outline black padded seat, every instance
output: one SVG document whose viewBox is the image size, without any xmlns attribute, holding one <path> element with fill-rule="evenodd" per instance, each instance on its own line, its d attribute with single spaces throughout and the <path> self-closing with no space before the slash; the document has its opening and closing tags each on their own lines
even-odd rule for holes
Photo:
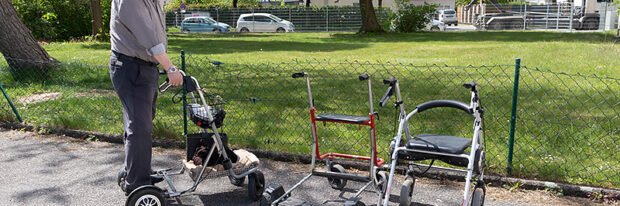
<svg viewBox="0 0 620 206">
<path fill-rule="evenodd" d="M 364 117 L 347 115 L 327 114 L 319 114 L 316 118 L 316 120 L 321 121 L 335 121 L 353 123 L 357 123 L 359 124 L 364 123 L 370 120 L 370 118 L 368 117 Z"/>
<path fill-rule="evenodd" d="M 453 154 L 463 154 L 464 150 L 471 146 L 471 139 L 461 137 L 440 135 L 430 134 L 421 134 L 407 141 L 406 148 L 420 150 L 437 152 Z"/>
</svg>

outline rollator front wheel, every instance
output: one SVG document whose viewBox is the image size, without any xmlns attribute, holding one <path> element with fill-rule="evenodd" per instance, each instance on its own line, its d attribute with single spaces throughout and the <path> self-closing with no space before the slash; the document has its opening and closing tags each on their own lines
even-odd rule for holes
<svg viewBox="0 0 620 206">
<path fill-rule="evenodd" d="M 253 201 L 255 201 L 260 200 L 263 195 L 263 193 L 265 189 L 265 181 L 263 173 L 257 170 L 255 172 L 249 175 L 248 176 L 248 190 L 249 198 Z"/>
<path fill-rule="evenodd" d="M 401 187 L 399 202 L 399 205 L 402 206 L 409 206 L 411 203 L 412 198 L 413 194 L 413 190 L 415 185 L 415 179 L 413 178 L 408 177 L 405 181 Z"/>
<path fill-rule="evenodd" d="M 387 172 L 383 171 L 379 171 L 376 176 L 377 180 L 375 180 L 379 183 L 380 181 L 381 183 L 377 185 L 378 188 L 381 192 L 381 196 L 383 197 L 385 195 L 387 187 L 386 189 L 388 178 Z"/>
<path fill-rule="evenodd" d="M 232 176 L 229 176 L 229 179 L 231 183 L 232 184 L 236 186 L 243 186 L 244 182 L 246 178 L 245 177 L 239 178 L 239 179 Z"/>
<path fill-rule="evenodd" d="M 473 193 L 472 195 L 472 199 L 471 206 L 482 206 L 484 203 L 484 193 L 482 189 L 480 188 L 475 188 Z"/>
<path fill-rule="evenodd" d="M 347 182 L 347 180 L 338 178 L 328 177 L 328 181 L 330 185 L 333 189 L 341 190 L 342 189 L 346 186 Z M 329 171 L 333 172 L 342 173 L 346 173 L 346 171 L 343 166 L 338 164 L 333 164 L 329 169 L 328 167 Z"/>
<path fill-rule="evenodd" d="M 128 206 L 165 206 L 167 205 L 167 201 L 164 197 L 163 193 L 160 189 L 152 187 L 144 187 L 142 188 L 138 188 L 138 190 L 133 192 L 132 193 L 129 197 L 126 204 Z"/>
</svg>

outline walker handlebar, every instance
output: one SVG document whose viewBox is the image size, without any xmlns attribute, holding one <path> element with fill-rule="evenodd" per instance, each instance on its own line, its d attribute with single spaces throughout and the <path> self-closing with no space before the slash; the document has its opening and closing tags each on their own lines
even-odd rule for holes
<svg viewBox="0 0 620 206">
<path fill-rule="evenodd" d="M 302 72 L 293 73 L 292 76 L 292 78 L 296 78 L 303 77 L 308 74 L 306 73 L 302 71 Z"/>
<path fill-rule="evenodd" d="M 364 75 L 360 75 L 359 78 L 360 81 L 367 80 L 371 77 L 367 74 L 362 74 Z"/>
<path fill-rule="evenodd" d="M 385 84 L 390 84 L 388 85 L 393 86 L 397 81 L 395 77 L 392 77 L 388 79 L 384 79 L 383 82 Z"/>
</svg>

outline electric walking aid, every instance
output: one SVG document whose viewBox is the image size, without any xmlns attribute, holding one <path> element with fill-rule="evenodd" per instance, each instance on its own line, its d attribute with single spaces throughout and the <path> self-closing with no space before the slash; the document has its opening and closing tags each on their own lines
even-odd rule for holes
<svg viewBox="0 0 620 206">
<path fill-rule="evenodd" d="M 398 132 L 391 142 L 390 146 L 391 164 L 387 187 L 382 205 L 387 206 L 396 168 L 400 165 L 407 165 L 405 180 L 401 188 L 399 202 L 400 206 L 410 206 L 415 183 L 414 166 L 428 166 L 425 172 L 431 168 L 434 161 L 438 160 L 459 167 L 466 167 L 468 170 L 452 169 L 460 171 L 466 171 L 465 184 L 462 205 L 469 205 L 476 206 L 483 205 L 486 191 L 483 179 L 483 170 L 485 166 L 485 159 L 483 125 L 483 110 L 478 92 L 477 84 L 472 82 L 462 85 L 471 91 L 471 97 L 470 104 L 452 100 L 433 100 L 417 105 L 415 110 L 408 114 L 405 113 L 398 80 L 393 77 L 382 81 L 390 87 L 379 103 L 383 107 L 395 91 L 397 99 L 395 105 L 400 111 L 398 118 Z M 461 137 L 432 134 L 420 134 L 414 137 L 410 136 L 409 119 L 414 115 L 434 108 L 448 108 L 459 109 L 472 116 L 474 120 L 473 129 L 474 130 L 472 139 Z M 413 161 L 431 160 L 430 165 L 420 165 Z M 469 194 L 474 177 L 476 181 L 471 197 Z"/>
<path fill-rule="evenodd" d="M 264 175 L 258 169 L 259 161 L 253 154 L 239 150 L 231 151 L 226 145 L 228 140 L 226 134 L 217 131 L 223 124 L 225 113 L 223 109 L 217 108 L 224 104 L 219 98 L 208 102 L 196 78 L 188 75 L 181 71 L 185 85 L 181 89 L 189 94 L 193 103 L 184 104 L 188 111 L 186 115 L 200 128 L 200 132 L 195 134 L 189 134 L 186 139 L 186 159 L 179 168 L 162 169 L 153 171 L 152 176 L 164 178 L 169 187 L 169 191 L 153 185 L 142 186 L 134 190 L 129 194 L 126 205 L 131 206 L 151 205 L 158 206 L 167 205 L 167 198 L 176 198 L 195 191 L 197 187 L 203 180 L 228 176 L 232 185 L 242 186 L 246 177 L 248 177 L 248 195 L 253 202 L 261 199 L 265 186 Z M 185 174 L 186 170 L 193 181 L 193 185 L 188 190 L 177 190 L 170 176 Z M 117 178 L 118 185 L 124 184 L 125 173 L 122 169 Z M 170 86 L 167 80 L 159 86 L 159 92 L 165 92 Z M 242 163 L 240 154 L 245 154 L 246 160 L 252 159 L 255 161 L 246 161 Z M 191 156 L 202 146 L 201 155 Z M 194 166 L 194 160 L 203 162 Z M 195 156 L 207 157 L 199 160 Z M 160 70 L 160 74 L 166 73 Z M 197 99 L 194 93 L 198 95 Z"/>
<path fill-rule="evenodd" d="M 366 74 L 358 76 L 360 81 L 367 81 L 370 106 L 370 111 L 368 116 L 359 116 L 328 114 L 320 114 L 316 115 L 316 111 L 311 91 L 309 74 L 304 72 L 299 72 L 292 75 L 293 78 L 305 77 L 309 101 L 311 122 L 310 124 L 313 140 L 312 150 L 311 173 L 305 177 L 291 188 L 272 202 L 271 205 L 277 205 L 283 202 L 290 196 L 291 192 L 307 181 L 310 177 L 315 176 L 327 177 L 331 187 L 339 190 L 344 188 L 348 180 L 365 183 L 363 187 L 359 189 L 355 195 L 345 201 L 344 205 L 357 205 L 361 197 L 359 197 L 362 192 L 372 184 L 379 197 L 377 203 L 380 204 L 382 195 L 385 190 L 385 182 L 388 174 L 384 171 L 377 172 L 377 168 L 383 164 L 384 160 L 377 157 L 376 147 L 375 124 L 375 118 L 376 114 L 373 109 L 370 75 Z M 369 127 L 370 147 L 370 156 L 362 156 L 329 152 L 321 154 L 319 150 L 319 143 L 316 126 L 317 122 L 330 123 L 350 124 Z M 369 162 L 369 175 L 360 175 L 347 173 L 343 166 L 334 162 L 334 158 L 344 158 L 361 160 Z M 324 160 L 328 170 L 324 171 L 317 169 L 316 165 L 319 160 Z"/>
</svg>

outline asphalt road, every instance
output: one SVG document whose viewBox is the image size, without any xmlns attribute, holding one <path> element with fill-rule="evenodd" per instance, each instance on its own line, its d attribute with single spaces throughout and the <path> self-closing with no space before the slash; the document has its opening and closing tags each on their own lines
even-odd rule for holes
<svg viewBox="0 0 620 206">
<path fill-rule="evenodd" d="M 0 129 L 0 175 L 0 205 L 124 205 L 126 198 L 115 182 L 115 176 L 123 160 L 122 145 L 76 139 L 51 135 L 36 135 L 29 132 L 9 131 Z M 176 200 L 171 200 L 169 205 L 259 205 L 249 200 L 246 187 L 237 187 L 230 184 L 227 177 L 203 181 L 196 192 Z M 459 205 L 462 192 L 462 183 L 447 181 L 421 180 L 416 183 L 414 205 Z M 588 204 L 587 200 L 577 198 L 569 199 L 530 192 L 509 192 L 501 188 L 490 188 L 486 203 L 490 205 L 531 205 L 584 204 Z M 359 188 L 361 184 L 349 183 L 343 191 L 334 190 L 329 187 L 325 178 L 314 177 L 293 193 L 294 197 L 312 202 L 333 205 L 342 205 L 343 201 L 354 194 L 354 188 Z M 261 169 L 265 175 L 267 183 L 279 183 L 289 188 L 306 175 L 309 169 L 308 165 L 279 162 L 268 160 L 262 160 Z M 153 163 L 155 169 L 168 167 L 179 166 L 184 150 L 155 149 Z M 185 174 L 174 179 L 178 189 L 186 189 L 192 182 Z M 362 201 L 367 205 L 374 205 L 377 199 L 375 192 L 362 192 Z M 392 189 L 392 204 L 397 205 L 399 190 Z M 399 189 L 400 181 L 393 187 Z"/>
</svg>

